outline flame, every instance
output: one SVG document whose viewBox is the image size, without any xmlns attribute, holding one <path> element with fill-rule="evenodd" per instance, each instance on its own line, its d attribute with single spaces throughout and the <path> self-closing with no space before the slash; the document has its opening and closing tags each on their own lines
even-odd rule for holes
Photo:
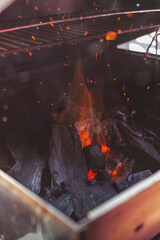
<svg viewBox="0 0 160 240">
<path fill-rule="evenodd" d="M 82 62 L 79 57 L 75 66 L 75 71 L 73 83 L 69 85 L 70 87 L 70 92 L 68 98 L 68 105 L 65 110 L 60 113 L 54 114 L 54 119 L 58 122 L 62 124 L 69 124 L 74 123 L 79 132 L 80 137 L 82 145 L 82 147 L 90 145 L 93 139 L 97 140 L 97 141 L 101 146 L 102 151 L 105 155 L 109 149 L 106 145 L 106 142 L 104 134 L 105 129 L 103 127 L 101 123 L 101 116 L 105 111 L 103 103 L 103 88 L 94 87 L 92 91 L 88 89 L 86 85 L 86 81 L 84 76 Z M 90 83 L 95 84 L 95 81 L 91 80 L 87 77 L 87 82 Z"/>
<path fill-rule="evenodd" d="M 88 179 L 89 181 L 93 181 L 95 177 L 97 174 L 98 173 L 94 173 L 91 168 L 88 172 Z"/>
<path fill-rule="evenodd" d="M 111 179 L 115 182 L 117 182 L 121 180 L 122 167 L 123 167 L 121 163 L 110 175 Z"/>
<path fill-rule="evenodd" d="M 106 154 L 110 149 L 107 145 L 102 144 L 101 147 L 101 149 L 102 153 Z"/>
</svg>

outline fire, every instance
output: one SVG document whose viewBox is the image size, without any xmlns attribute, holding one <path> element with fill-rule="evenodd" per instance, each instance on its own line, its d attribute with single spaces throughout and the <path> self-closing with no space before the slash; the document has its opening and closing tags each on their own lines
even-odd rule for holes
<svg viewBox="0 0 160 240">
<path fill-rule="evenodd" d="M 103 144 L 101 146 L 101 150 L 103 154 L 105 154 L 111 149 L 109 147 Z"/>
<path fill-rule="evenodd" d="M 120 181 L 121 179 L 122 165 L 121 163 L 119 166 L 120 167 L 118 167 L 114 170 L 110 176 L 113 181 L 116 182 Z"/>
<path fill-rule="evenodd" d="M 88 137 L 88 134 L 85 128 L 83 131 L 80 131 L 80 137 L 82 145 L 82 147 L 87 146 L 91 144 L 92 139 Z"/>
<path fill-rule="evenodd" d="M 94 173 L 91 168 L 88 172 L 88 179 L 89 181 L 93 181 L 95 177 L 97 174 L 98 173 Z"/>
</svg>

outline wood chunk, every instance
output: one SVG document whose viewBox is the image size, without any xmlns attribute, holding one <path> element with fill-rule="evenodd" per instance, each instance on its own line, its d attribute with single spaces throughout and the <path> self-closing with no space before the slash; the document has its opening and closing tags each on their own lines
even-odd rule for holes
<svg viewBox="0 0 160 240">
<path fill-rule="evenodd" d="M 125 180 L 123 180 L 119 182 L 115 183 L 117 188 L 118 192 L 120 192 L 135 184 L 144 179 L 147 177 L 152 175 L 152 172 L 150 170 L 146 170 L 144 171 L 143 171 L 129 175 L 127 179 Z"/>
<path fill-rule="evenodd" d="M 88 177 L 88 173 L 85 161 L 85 159 L 80 139 L 79 135 L 75 127 L 71 126 L 72 127 L 67 127 L 54 124 L 52 128 L 51 152 L 49 162 L 50 169 L 52 176 L 53 181 L 52 184 L 52 190 L 54 194 L 54 186 L 61 188 L 63 184 L 70 195 L 71 195 L 73 206 L 75 210 L 75 214 L 79 219 L 86 216 L 87 212 L 96 206 L 101 202 L 101 203 L 107 199 L 112 197 L 112 196 L 116 195 L 116 191 L 111 184 L 106 181 L 101 186 L 98 184 L 91 186 L 87 185 Z"/>
<path fill-rule="evenodd" d="M 45 166 L 45 161 L 33 146 L 18 135 L 13 132 L 10 132 L 6 134 L 6 142 L 7 146 L 10 151 L 16 162 L 15 164 L 8 173 L 11 176 L 28 188 L 33 192 L 37 194 L 39 194 L 41 190 L 41 184 L 42 172 Z"/>
<path fill-rule="evenodd" d="M 86 145 L 83 149 L 87 165 L 88 169 L 97 170 L 103 170 L 106 166 L 106 164 L 105 155 L 102 153 L 100 144 L 95 140 L 93 140 L 91 144 L 92 145 L 87 146 Z"/>
<path fill-rule="evenodd" d="M 126 142 L 136 158 L 143 164 L 144 168 L 147 168 L 151 170 L 151 171 L 155 171 L 159 169 L 160 169 L 160 155 L 153 145 L 141 138 L 139 136 L 129 125 L 123 122 L 119 121 L 117 121 L 117 125 Z"/>
</svg>

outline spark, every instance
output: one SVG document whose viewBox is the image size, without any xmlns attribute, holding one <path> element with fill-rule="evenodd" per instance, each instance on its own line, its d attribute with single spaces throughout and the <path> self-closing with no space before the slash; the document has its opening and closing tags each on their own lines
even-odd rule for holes
<svg viewBox="0 0 160 240">
<path fill-rule="evenodd" d="M 99 41 L 100 43 L 104 42 L 104 39 L 102 37 Z"/>
<path fill-rule="evenodd" d="M 34 7 L 35 11 L 38 11 L 38 7 L 36 6 Z"/>
<path fill-rule="evenodd" d="M 84 34 L 84 36 L 87 36 L 88 32 L 87 30 Z"/>
</svg>

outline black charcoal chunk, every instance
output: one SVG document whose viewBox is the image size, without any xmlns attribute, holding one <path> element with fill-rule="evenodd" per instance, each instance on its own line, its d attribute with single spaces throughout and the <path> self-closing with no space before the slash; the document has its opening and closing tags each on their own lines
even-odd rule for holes
<svg viewBox="0 0 160 240">
<path fill-rule="evenodd" d="M 54 197 L 50 199 L 48 199 L 49 204 L 50 203 L 59 210 L 66 214 L 66 215 L 71 216 L 73 214 L 74 210 L 72 200 L 71 195 L 67 193 L 63 194 L 58 198 L 56 200 Z"/>
<path fill-rule="evenodd" d="M 135 184 L 144 179 L 152 175 L 152 172 L 150 170 L 147 170 L 143 171 L 129 175 L 127 179 L 125 180 L 123 180 L 119 182 L 115 183 L 116 185 L 116 189 L 117 187 L 118 192 L 120 192 Z"/>
<path fill-rule="evenodd" d="M 101 170 L 105 168 L 106 166 L 106 164 L 105 155 L 102 153 L 100 144 L 97 141 L 93 140 L 91 144 L 92 145 L 86 146 L 83 148 L 86 161 L 88 169 L 97 170 Z"/>
<path fill-rule="evenodd" d="M 45 161 L 35 148 L 32 145 L 17 134 L 13 132 L 10 132 L 6 134 L 6 144 L 10 152 L 14 158 L 16 162 L 14 166 L 12 167 L 8 173 L 11 176 L 28 188 L 33 192 L 37 194 L 39 194 L 41 190 L 41 185 L 42 173 L 45 166 Z"/>
</svg>

